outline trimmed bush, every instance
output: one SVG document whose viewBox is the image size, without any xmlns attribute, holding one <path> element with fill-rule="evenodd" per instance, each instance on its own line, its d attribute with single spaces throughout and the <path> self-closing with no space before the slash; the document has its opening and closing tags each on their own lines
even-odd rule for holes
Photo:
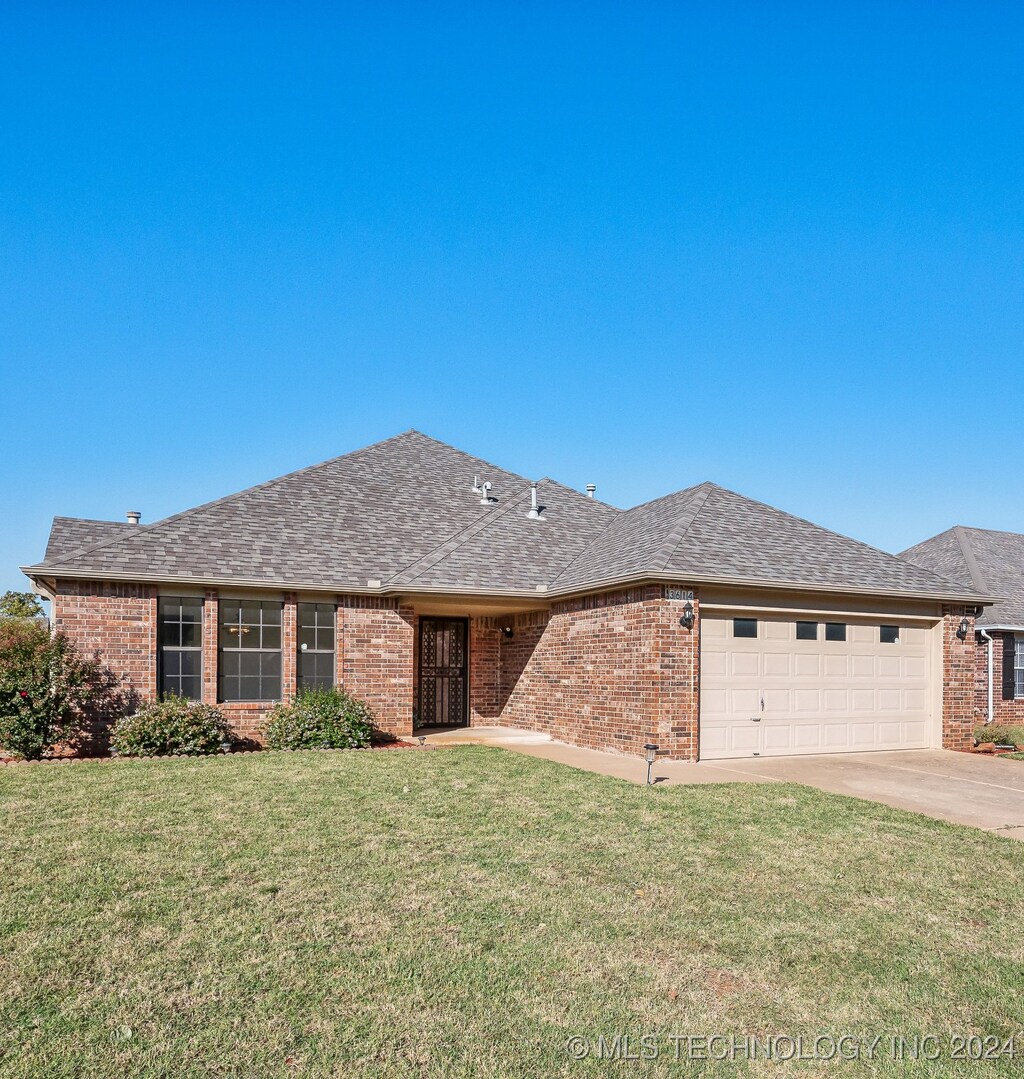
<svg viewBox="0 0 1024 1079">
<path fill-rule="evenodd" d="M 223 743 L 231 740 L 229 728 L 221 713 L 216 707 L 168 694 L 159 701 L 144 704 L 135 714 L 122 718 L 115 724 L 111 741 L 112 749 L 119 755 L 129 757 L 142 757 L 174 754 L 201 755 L 218 753 Z"/>
<path fill-rule="evenodd" d="M 992 742 L 1013 745 L 1019 748 L 1024 746 L 1024 726 L 1000 724 L 993 723 L 979 727 L 974 732 L 975 741 L 980 744 Z"/>
<path fill-rule="evenodd" d="M 51 636 L 44 623 L 30 618 L 0 618 L 0 750 L 34 761 L 57 748 L 78 751 L 136 703 L 132 691 L 95 657 L 83 656 L 72 642 L 60 632 Z"/>
<path fill-rule="evenodd" d="M 278 705 L 268 713 L 265 731 L 266 744 L 273 749 L 331 749 L 364 748 L 369 747 L 373 726 L 373 714 L 365 703 L 336 688 L 326 689 L 303 690 L 292 703 Z"/>
</svg>

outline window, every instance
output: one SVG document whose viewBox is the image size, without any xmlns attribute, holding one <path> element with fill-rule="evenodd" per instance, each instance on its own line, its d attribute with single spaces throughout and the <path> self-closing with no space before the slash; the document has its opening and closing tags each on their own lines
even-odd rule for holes
<svg viewBox="0 0 1024 1079">
<path fill-rule="evenodd" d="M 336 612 L 333 604 L 313 603 L 299 603 L 297 608 L 298 636 L 297 684 L 299 689 L 318 687 L 330 688 L 334 685 L 335 663 L 335 632 Z"/>
<path fill-rule="evenodd" d="M 1015 688 L 1015 696 L 1019 698 L 1024 697 L 1024 637 L 1018 636 L 1015 639 L 1014 664 Z"/>
<path fill-rule="evenodd" d="M 223 701 L 260 701 L 281 699 L 281 637 L 282 603 L 278 601 L 220 600 L 219 677 L 219 699 Z"/>
<path fill-rule="evenodd" d="M 796 621 L 796 640 L 817 640 L 818 632 L 818 623 L 811 621 Z"/>
<path fill-rule="evenodd" d="M 757 620 L 752 618 L 734 618 L 733 625 L 734 637 L 741 638 L 757 638 Z"/>
<path fill-rule="evenodd" d="M 161 597 L 158 601 L 158 632 L 159 636 L 158 683 L 160 694 L 171 694 L 199 701 L 202 696 L 202 600 L 197 598 Z"/>
<path fill-rule="evenodd" d="M 880 643 L 899 644 L 899 627 L 891 625 L 882 625 L 880 628 Z"/>
<path fill-rule="evenodd" d="M 825 641 L 845 641 L 847 628 L 845 623 L 837 623 L 829 622 L 825 624 Z"/>
</svg>

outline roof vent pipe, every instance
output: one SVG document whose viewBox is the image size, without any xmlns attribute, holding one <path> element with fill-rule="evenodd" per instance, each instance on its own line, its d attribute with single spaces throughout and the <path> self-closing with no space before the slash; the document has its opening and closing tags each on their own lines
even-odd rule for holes
<svg viewBox="0 0 1024 1079">
<path fill-rule="evenodd" d="M 490 496 L 492 485 L 490 481 L 484 481 L 479 488 L 479 493 L 481 494 L 480 505 L 489 505 L 492 500 Z"/>
<path fill-rule="evenodd" d="M 587 497 L 593 499 L 595 495 L 597 489 L 596 485 L 592 483 L 588 483 L 585 488 Z"/>
<path fill-rule="evenodd" d="M 538 506 L 537 487 L 537 482 L 531 483 L 531 508 L 527 515 L 530 519 L 537 520 L 545 520 L 542 515 Z"/>
<path fill-rule="evenodd" d="M 140 524 L 141 518 L 141 511 L 131 510 L 126 512 L 126 518 L 129 524 L 136 526 Z"/>
</svg>

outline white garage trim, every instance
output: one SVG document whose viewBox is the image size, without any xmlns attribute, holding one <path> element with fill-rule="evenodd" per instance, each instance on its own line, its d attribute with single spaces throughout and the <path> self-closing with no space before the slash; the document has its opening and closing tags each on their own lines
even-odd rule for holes
<svg viewBox="0 0 1024 1079">
<path fill-rule="evenodd" d="M 733 619 L 745 617 L 742 611 L 709 614 L 706 604 L 701 615 L 700 754 L 703 759 L 924 748 L 934 745 L 936 695 L 935 624 L 922 624 L 921 618 L 887 613 L 875 617 L 834 611 L 769 613 L 748 609 L 746 617 L 756 620 L 756 637 L 736 636 Z M 824 639 L 827 621 L 846 625 L 845 641 Z M 797 621 L 818 623 L 814 640 L 797 639 Z M 899 626 L 899 643 L 884 643 L 879 636 L 881 625 Z"/>
</svg>

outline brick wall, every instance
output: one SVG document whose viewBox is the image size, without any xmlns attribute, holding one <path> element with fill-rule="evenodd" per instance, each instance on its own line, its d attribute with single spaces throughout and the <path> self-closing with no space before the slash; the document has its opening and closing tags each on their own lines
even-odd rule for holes
<svg viewBox="0 0 1024 1079">
<path fill-rule="evenodd" d="M 411 734 L 413 714 L 415 615 L 411 607 L 399 605 L 398 600 L 359 596 L 339 596 L 340 682 L 347 691 L 365 701 L 374 712 L 380 729 L 398 737 Z"/>
<path fill-rule="evenodd" d="M 501 663 L 502 635 L 501 629 L 493 619 L 471 618 L 469 624 L 469 722 L 470 726 L 494 724 L 499 721 L 502 707 L 501 690 L 502 661 Z"/>
<path fill-rule="evenodd" d="M 973 732 L 979 721 L 976 711 L 976 688 L 977 648 L 975 642 L 973 608 L 954 606 L 943 608 L 942 743 L 945 749 L 969 750 L 973 743 Z M 968 620 L 968 631 L 964 640 L 958 639 L 957 630 L 965 615 Z"/>
<path fill-rule="evenodd" d="M 100 653 L 102 661 L 118 674 L 142 699 L 151 700 L 156 696 L 156 640 L 157 608 L 156 589 L 152 585 L 63 580 L 57 583 L 51 614 L 54 630 L 63 632 L 86 654 Z"/>
<path fill-rule="evenodd" d="M 519 615 L 512 619 L 513 638 L 500 638 L 498 682 L 502 707 L 494 722 L 547 732 L 555 739 L 590 748 L 642 755 L 645 741 L 658 743 L 661 755 L 688 759 L 696 756 L 699 621 L 691 632 L 678 625 L 683 602 L 668 600 L 661 584 L 565 600 L 555 604 L 549 615 Z M 508 624 L 507 620 L 483 620 L 495 625 Z"/>
</svg>

